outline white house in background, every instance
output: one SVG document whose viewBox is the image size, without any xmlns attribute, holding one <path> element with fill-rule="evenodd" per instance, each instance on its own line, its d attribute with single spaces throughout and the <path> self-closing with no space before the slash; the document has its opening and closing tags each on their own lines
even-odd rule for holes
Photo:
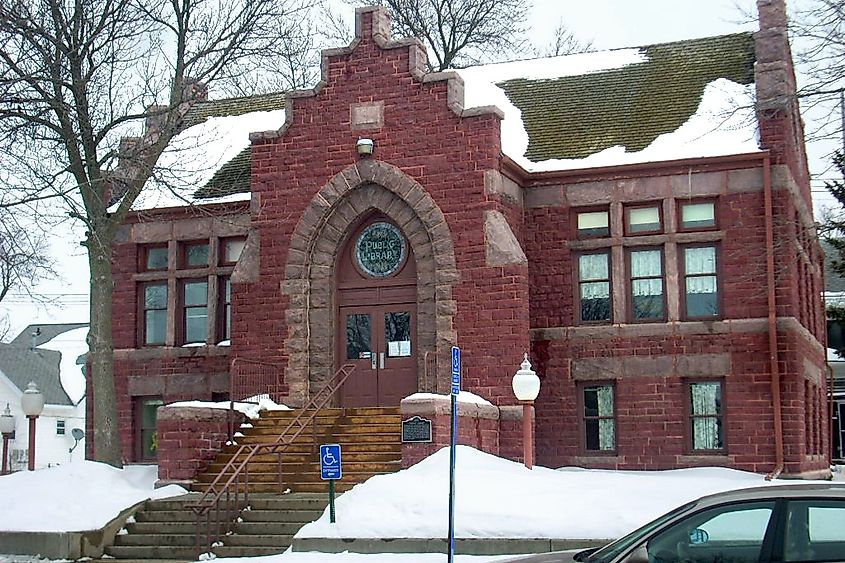
<svg viewBox="0 0 845 563">
<path fill-rule="evenodd" d="M 16 421 L 14 439 L 9 443 L 11 471 L 26 469 L 28 451 L 28 422 L 21 409 L 21 397 L 30 382 L 35 382 L 45 399 L 45 407 L 36 424 L 36 468 L 44 468 L 77 459 L 84 459 L 84 437 L 75 449 L 74 429 L 85 430 L 85 359 L 87 351 L 88 324 L 41 324 L 28 326 L 10 343 L 0 343 L 0 412 L 4 411 L 7 403 Z"/>
</svg>

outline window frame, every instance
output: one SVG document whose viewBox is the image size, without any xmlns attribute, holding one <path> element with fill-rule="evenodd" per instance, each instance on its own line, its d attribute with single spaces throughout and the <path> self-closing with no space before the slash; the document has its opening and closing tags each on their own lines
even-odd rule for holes
<svg viewBox="0 0 845 563">
<path fill-rule="evenodd" d="M 227 340 L 231 341 L 231 326 L 232 300 L 233 292 L 231 288 L 231 275 L 218 276 L 218 289 L 219 295 L 217 313 L 218 320 L 217 335 L 217 343 L 222 342 Z M 229 298 L 227 302 L 226 293 L 227 284 L 229 287 Z"/>
<path fill-rule="evenodd" d="M 665 323 L 668 317 L 667 304 L 667 289 L 665 259 L 665 249 L 663 245 L 655 246 L 630 246 L 624 247 L 625 255 L 625 269 L 626 273 L 625 284 L 627 312 L 627 321 L 632 324 L 653 323 Z M 662 284 L 662 316 L 653 318 L 637 319 L 634 315 L 634 306 L 633 283 L 635 279 L 632 275 L 632 254 L 636 252 L 644 252 L 647 251 L 658 251 L 660 255 L 661 273 L 660 277 Z M 639 277 L 635 280 L 645 279 L 657 279 L 657 277 Z"/>
<path fill-rule="evenodd" d="M 677 245 L 678 267 L 678 284 L 680 312 L 680 318 L 685 321 L 716 320 L 724 318 L 724 308 L 722 282 L 723 277 L 722 272 L 721 245 L 717 240 L 710 242 L 700 242 Z M 688 314 L 686 282 L 688 277 L 705 277 L 712 275 L 716 277 L 716 297 L 717 315 L 695 316 Z M 692 274 L 688 276 L 686 272 L 686 248 L 714 248 L 716 265 L 714 274 Z"/>
<path fill-rule="evenodd" d="M 145 427 L 143 421 L 143 411 L 145 404 L 150 404 L 157 403 L 156 408 L 164 405 L 163 397 L 159 395 L 143 396 L 133 396 L 133 446 L 135 462 L 142 463 L 157 462 L 157 455 L 150 457 L 145 455 L 144 446 L 144 442 L 145 432 L 152 432 L 153 436 L 153 443 L 157 443 L 157 427 Z"/>
<path fill-rule="evenodd" d="M 662 234 L 666 231 L 664 217 L 662 201 L 654 202 L 639 202 L 631 204 L 627 204 L 623 205 L 623 225 L 624 233 L 626 237 Z M 659 225 L 657 229 L 653 229 L 634 232 L 631 230 L 630 217 L 630 211 L 637 209 L 649 209 L 656 208 L 658 212 Z"/>
<path fill-rule="evenodd" d="M 143 245 L 139 254 L 139 272 L 166 272 L 169 268 L 170 259 L 169 252 L 169 247 L 167 243 L 160 244 L 147 244 Z M 164 248 L 167 258 L 165 266 L 161 268 L 150 268 L 148 265 L 150 250 L 159 250 Z"/>
<path fill-rule="evenodd" d="M 602 325 L 613 324 L 614 320 L 613 293 L 613 252 L 611 246 L 598 249 L 573 253 L 574 262 L 574 299 L 577 306 L 573 307 L 574 321 L 576 325 Z M 598 283 L 604 281 L 608 282 L 609 296 L 609 318 L 601 320 L 582 320 L 581 289 L 582 283 Z M 592 255 L 603 254 L 607 257 L 608 272 L 608 276 L 606 280 L 591 280 L 584 282 L 581 281 L 580 260 L 582 256 Z"/>
<path fill-rule="evenodd" d="M 219 256 L 218 263 L 221 266 L 234 266 L 238 260 L 232 261 L 226 261 L 227 254 L 226 249 L 226 244 L 230 242 L 241 241 L 245 244 L 238 259 L 243 255 L 243 250 L 245 249 L 247 238 L 246 236 L 234 236 L 230 237 L 220 238 L 218 252 Z"/>
<path fill-rule="evenodd" d="M 727 408 L 725 378 L 721 377 L 686 379 L 683 384 L 684 396 L 684 409 L 685 449 L 689 455 L 709 455 L 724 456 L 728 455 L 728 449 L 729 441 L 727 419 Z M 693 419 L 698 418 L 712 418 L 715 416 L 710 414 L 693 415 L 692 392 L 693 386 L 701 384 L 711 384 L 713 383 L 719 384 L 719 395 L 720 401 L 719 412 L 716 416 L 720 423 L 722 447 L 717 449 L 703 449 L 695 447 L 694 438 L 694 426 Z"/>
<path fill-rule="evenodd" d="M 56 419 L 56 436 L 66 436 L 66 419 Z"/>
<path fill-rule="evenodd" d="M 170 294 L 169 285 L 167 280 L 157 280 L 140 283 L 139 288 L 138 297 L 138 309 L 139 313 L 138 322 L 138 343 L 139 347 L 158 347 L 167 345 L 167 336 L 168 326 L 170 321 L 168 311 L 168 303 L 171 297 Z M 165 311 L 165 334 L 163 340 L 150 343 L 147 340 L 148 327 L 147 322 L 147 310 Z M 160 286 L 165 288 L 166 294 L 164 308 L 147 309 L 146 304 L 146 289 L 154 286 Z"/>
<path fill-rule="evenodd" d="M 194 240 L 179 241 L 179 251 L 178 270 L 190 270 L 205 269 L 212 266 L 211 260 L 212 256 L 211 249 L 211 241 L 208 239 L 198 239 Z M 201 246 L 203 245 L 207 247 L 208 259 L 206 263 L 201 265 L 190 265 L 188 262 L 189 248 L 195 246 Z"/>
<path fill-rule="evenodd" d="M 609 205 L 600 205 L 596 206 L 571 208 L 572 236 L 574 240 L 587 240 L 609 238 L 612 236 L 612 220 L 611 209 Z M 607 217 L 607 234 L 598 234 L 594 235 L 588 234 L 582 234 L 578 226 L 578 218 L 580 214 L 591 213 L 597 212 L 604 212 Z"/>
<path fill-rule="evenodd" d="M 693 232 L 714 231 L 719 230 L 720 224 L 718 198 L 714 197 L 708 198 L 680 199 L 676 199 L 677 232 Z M 712 203 L 714 212 L 714 225 L 701 227 L 688 227 L 684 226 L 683 217 L 683 210 L 684 206 L 689 205 L 703 204 L 705 203 Z"/>
<path fill-rule="evenodd" d="M 177 345 L 183 346 L 189 344 L 202 344 L 209 345 L 208 338 L 210 314 L 210 302 L 209 295 L 210 285 L 207 277 L 199 277 L 195 278 L 183 278 L 178 280 L 178 286 L 177 307 L 179 322 L 177 325 Z M 204 283 L 206 287 L 206 295 L 205 306 L 206 312 L 205 329 L 205 337 L 199 341 L 187 341 L 187 333 L 188 309 L 201 307 L 198 305 L 186 305 L 185 294 L 186 286 L 191 283 Z"/>
<path fill-rule="evenodd" d="M 616 380 L 596 380 L 594 381 L 580 381 L 576 383 L 577 397 L 577 407 L 579 434 L 579 449 L 581 454 L 587 456 L 614 456 L 618 454 L 619 435 L 618 412 L 618 395 L 616 391 Z M 608 450 L 592 450 L 587 448 L 587 420 L 602 420 L 609 419 L 613 421 L 614 436 L 613 443 L 613 448 Z M 612 392 L 613 402 L 613 412 L 611 416 L 603 416 L 588 417 L 585 412 L 586 408 L 586 404 L 584 394 L 587 389 L 597 387 L 610 387 Z"/>
</svg>

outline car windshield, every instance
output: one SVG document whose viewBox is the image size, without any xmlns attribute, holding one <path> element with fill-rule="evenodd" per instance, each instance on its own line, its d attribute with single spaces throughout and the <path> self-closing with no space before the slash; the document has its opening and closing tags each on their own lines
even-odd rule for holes
<svg viewBox="0 0 845 563">
<path fill-rule="evenodd" d="M 671 520 L 679 514 L 689 510 L 696 505 L 699 501 L 692 501 L 673 510 L 665 514 L 619 539 L 590 554 L 585 560 L 584 558 L 585 563 L 597 563 L 608 562 L 640 541 L 667 522 Z"/>
</svg>

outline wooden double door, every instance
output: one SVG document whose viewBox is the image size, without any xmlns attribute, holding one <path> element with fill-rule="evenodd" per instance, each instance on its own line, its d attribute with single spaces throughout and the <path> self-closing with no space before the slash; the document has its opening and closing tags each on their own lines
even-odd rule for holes
<svg viewBox="0 0 845 563">
<path fill-rule="evenodd" d="M 417 329 L 417 291 L 416 266 L 412 249 L 400 229 L 383 215 L 375 213 L 360 222 L 350 234 L 336 263 L 337 313 L 335 324 L 337 328 L 335 358 L 338 366 L 353 362 L 357 367 L 340 391 L 341 402 L 343 407 L 399 406 L 401 399 L 418 391 L 417 369 L 419 352 L 416 339 Z"/>
<path fill-rule="evenodd" d="M 415 334 L 416 320 L 416 304 L 404 304 L 355 306 L 342 308 L 340 314 L 342 352 L 345 362 L 356 364 L 356 369 L 344 386 L 342 393 L 342 404 L 347 407 L 380 406 L 398 406 L 401 399 L 417 390 L 417 370 Z"/>
</svg>

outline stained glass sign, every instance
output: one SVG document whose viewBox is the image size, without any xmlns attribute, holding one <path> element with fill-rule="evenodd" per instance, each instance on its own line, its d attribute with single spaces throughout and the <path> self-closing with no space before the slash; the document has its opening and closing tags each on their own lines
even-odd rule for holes
<svg viewBox="0 0 845 563">
<path fill-rule="evenodd" d="M 360 268 L 367 274 L 371 276 L 381 278 L 389 276 L 396 272 L 404 263 L 406 256 L 406 244 L 404 238 L 398 228 L 387 222 L 378 222 L 370 225 L 363 231 L 356 242 L 355 251 L 357 261 Z"/>
</svg>

